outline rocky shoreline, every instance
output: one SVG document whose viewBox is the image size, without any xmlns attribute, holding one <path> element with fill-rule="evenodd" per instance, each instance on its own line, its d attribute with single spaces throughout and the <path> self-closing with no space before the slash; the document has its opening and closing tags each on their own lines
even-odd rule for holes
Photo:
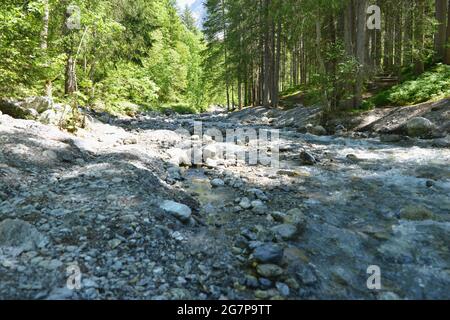
<svg viewBox="0 0 450 320">
<path fill-rule="evenodd" d="M 385 138 L 375 131 L 367 133 L 348 130 L 343 125 L 335 124 L 334 130 L 310 124 L 314 113 L 310 108 L 287 112 L 257 108 L 228 115 L 219 112 L 192 116 L 145 114 L 136 118 L 118 119 L 91 114 L 88 127 L 73 135 L 34 120 L 19 120 L 0 113 L 0 299 L 372 299 L 448 299 L 450 280 L 450 199 L 449 138 L 428 121 L 410 119 L 409 133 L 417 132 L 417 136 L 398 140 Z M 222 160 L 217 157 L 217 144 L 211 139 L 191 136 L 191 140 L 209 152 L 209 162 L 195 166 L 174 155 L 174 150 L 183 150 L 183 137 L 173 131 L 182 128 L 192 132 L 194 121 L 202 122 L 204 130 L 216 128 L 223 132 L 231 128 L 280 129 L 280 168 Z M 382 273 L 382 290 L 367 289 L 367 268 L 373 265 L 379 266 Z M 66 284 L 78 276 L 72 267 L 80 273 L 80 290 L 70 290 Z"/>
</svg>

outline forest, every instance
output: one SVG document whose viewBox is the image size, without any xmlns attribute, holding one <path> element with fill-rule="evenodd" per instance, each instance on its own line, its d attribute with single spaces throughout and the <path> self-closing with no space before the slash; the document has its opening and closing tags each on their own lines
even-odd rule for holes
<svg viewBox="0 0 450 320">
<path fill-rule="evenodd" d="M 252 105 L 279 106 L 281 98 L 300 91 L 306 104 L 322 104 L 331 111 L 372 106 L 374 101 L 364 101 L 366 89 L 375 80 L 387 76 L 404 81 L 419 76 L 438 63 L 450 64 L 450 27 L 449 6 L 447 0 L 430 0 L 400 1 L 388 0 L 370 1 L 262 0 L 209 0 L 204 3 L 207 12 L 200 29 L 189 7 L 177 9 L 174 0 L 151 0 L 66 1 L 46 0 L 24 1 L 7 0 L 2 3 L 0 28 L 1 32 L 0 94 L 4 97 L 23 97 L 33 95 L 53 96 L 57 99 L 66 100 L 76 99 L 78 104 L 91 106 L 98 109 L 123 112 L 131 108 L 155 109 L 172 108 L 187 112 L 203 111 L 211 104 L 226 105 L 229 110 Z M 412 103 L 425 101 L 434 96 L 448 94 L 448 83 L 444 77 L 441 87 L 429 88 Z M 439 73 L 448 76 L 448 67 L 440 67 Z"/>
</svg>

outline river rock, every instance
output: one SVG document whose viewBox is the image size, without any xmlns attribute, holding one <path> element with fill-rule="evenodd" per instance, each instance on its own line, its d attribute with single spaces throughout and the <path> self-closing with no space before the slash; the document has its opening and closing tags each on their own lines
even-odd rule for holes
<svg viewBox="0 0 450 320">
<path fill-rule="evenodd" d="M 404 208 L 400 211 L 400 218 L 406 220 L 420 221 L 427 220 L 431 220 L 435 217 L 434 216 L 433 212 L 424 207 L 420 206 L 411 205 Z"/>
<path fill-rule="evenodd" d="M 380 136 L 380 141 L 384 143 L 393 143 L 402 141 L 405 138 L 400 135 L 392 134 L 384 134 Z"/>
<path fill-rule="evenodd" d="M 311 134 L 319 136 L 323 136 L 327 135 L 327 131 L 323 126 L 317 125 L 312 127 L 308 130 Z"/>
<path fill-rule="evenodd" d="M 173 148 L 167 151 L 168 155 L 169 153 L 170 158 L 169 162 L 177 166 L 190 166 L 192 165 L 191 156 L 191 149 L 187 150 L 185 150 L 178 148 Z"/>
<path fill-rule="evenodd" d="M 185 223 L 189 221 L 191 217 L 192 213 L 192 210 L 187 206 L 183 204 L 168 200 L 165 200 L 160 206 L 160 208 L 170 213 L 174 216 L 181 221 Z"/>
<path fill-rule="evenodd" d="M 250 201 L 247 197 L 243 197 L 245 198 L 242 198 L 239 204 L 239 206 L 246 210 L 251 208 L 252 207 L 252 203 Z"/>
<path fill-rule="evenodd" d="M 430 136 L 434 127 L 433 123 L 429 120 L 425 118 L 421 117 L 416 117 L 409 120 L 406 125 L 408 136 L 422 138 Z"/>
<path fill-rule="evenodd" d="M 214 179 L 211 181 L 211 185 L 216 188 L 222 187 L 226 184 L 225 183 L 222 179 L 220 179 L 216 178 L 218 179 Z"/>
<path fill-rule="evenodd" d="M 214 145 L 207 145 L 207 146 L 203 148 L 203 157 L 204 161 L 208 161 L 206 160 L 211 159 L 213 160 L 217 158 L 218 152 L 217 147 Z"/>
<path fill-rule="evenodd" d="M 252 210 L 258 214 L 265 214 L 267 210 L 267 206 L 260 200 L 255 200 L 251 202 L 251 204 Z"/>
<path fill-rule="evenodd" d="M 314 165 L 317 161 L 315 157 L 310 153 L 306 151 L 302 151 L 300 154 L 300 163 L 303 165 Z"/>
<path fill-rule="evenodd" d="M 276 287 L 282 296 L 287 297 L 290 295 L 290 290 L 287 284 L 281 282 L 277 282 L 276 285 Z"/>
<path fill-rule="evenodd" d="M 283 269 L 280 267 L 276 265 L 272 264 L 263 264 L 257 266 L 257 273 L 262 276 L 271 279 L 276 278 L 281 276 L 282 274 L 283 276 Z"/>
<path fill-rule="evenodd" d="M 21 106 L 27 109 L 31 109 L 35 110 L 39 113 L 41 113 L 53 107 L 53 100 L 49 97 L 35 96 L 37 97 L 29 97 L 25 99 L 19 103 Z"/>
<path fill-rule="evenodd" d="M 290 240 L 294 238 L 296 236 L 297 232 L 297 227 L 293 225 L 289 224 L 281 224 L 283 225 L 279 225 L 272 228 L 271 229 L 275 234 L 279 235 L 282 239 L 286 240 Z"/>
<path fill-rule="evenodd" d="M 280 263 L 283 257 L 283 249 L 279 246 L 272 243 L 267 243 L 259 246 L 255 249 L 253 253 L 253 257 L 258 261 L 262 263 L 273 263 L 277 264 Z"/>
<path fill-rule="evenodd" d="M 18 219 L 14 220 L 10 219 L 6 219 L 0 223 L 0 247 L 15 247 L 23 251 L 28 251 L 43 247 L 49 242 L 34 226 L 27 222 Z"/>
<path fill-rule="evenodd" d="M 0 100 L 0 111 L 4 114 L 8 115 L 14 118 L 23 119 L 36 119 L 36 117 L 37 111 L 33 109 L 28 109 L 16 102 L 12 101 Z"/>
</svg>

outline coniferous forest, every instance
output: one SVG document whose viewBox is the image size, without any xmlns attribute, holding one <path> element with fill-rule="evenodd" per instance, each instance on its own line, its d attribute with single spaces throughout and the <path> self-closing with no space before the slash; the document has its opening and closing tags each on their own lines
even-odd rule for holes
<svg viewBox="0 0 450 320">
<path fill-rule="evenodd" d="M 400 1 L 328 1 L 271 0 L 257 1 L 235 0 L 205 0 L 206 15 L 200 28 L 189 8 L 177 9 L 174 1 L 166 0 L 145 1 L 55 1 L 51 0 L 21 1 L 6 0 L 2 3 L 1 18 L 1 65 L 0 88 L 2 96 L 23 97 L 33 95 L 45 95 L 64 100 L 74 93 L 80 104 L 122 112 L 130 103 L 154 110 L 162 107 L 200 111 L 212 104 L 224 104 L 230 109 L 253 105 L 279 106 L 281 96 L 302 90 L 308 102 L 325 104 L 332 110 L 362 107 L 365 89 L 370 81 L 386 75 L 403 78 L 418 76 L 437 63 L 450 64 L 448 0 Z M 430 97 L 430 92 L 424 92 L 415 99 L 405 99 L 399 102 L 421 102 Z M 444 87 L 429 89 L 435 94 L 448 93 L 448 81 Z M 438 71 L 448 75 L 448 67 L 441 67 Z M 72 4 L 74 8 L 70 13 L 67 8 Z"/>
</svg>

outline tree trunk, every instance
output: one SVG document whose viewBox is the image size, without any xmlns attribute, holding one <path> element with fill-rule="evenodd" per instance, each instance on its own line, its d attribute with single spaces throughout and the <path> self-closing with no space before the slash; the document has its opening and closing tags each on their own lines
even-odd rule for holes
<svg viewBox="0 0 450 320">
<path fill-rule="evenodd" d="M 446 25 L 447 21 L 446 17 L 447 9 L 447 0 L 435 0 L 436 15 L 436 19 L 438 23 L 437 31 L 435 35 L 435 61 L 442 61 L 445 56 L 445 52 L 446 36 L 447 30 Z"/>
<path fill-rule="evenodd" d="M 445 63 L 449 65 L 450 65 L 450 0 L 447 6 L 447 26 L 446 45 Z"/>
<path fill-rule="evenodd" d="M 225 72 L 226 91 L 227 103 L 227 111 L 229 112 L 231 111 L 230 102 L 230 98 L 229 89 L 230 85 L 229 83 L 228 62 L 227 41 L 226 25 L 225 20 L 225 7 L 224 0 L 221 1 L 222 21 L 222 25 L 224 36 L 224 52 Z"/>
<path fill-rule="evenodd" d="M 362 103 L 362 96 L 363 84 L 365 76 L 365 55 L 366 46 L 365 48 L 366 40 L 366 10 L 367 0 L 359 0 L 356 5 L 357 19 L 357 25 L 356 48 L 356 57 L 358 61 L 360 66 L 358 72 L 355 87 L 354 98 L 354 102 L 353 104 L 355 108 L 360 106 Z"/>
<path fill-rule="evenodd" d="M 75 60 L 70 53 L 69 55 L 66 62 L 65 79 L 65 93 L 66 95 L 70 95 L 77 91 L 76 73 L 75 68 L 76 68 L 75 61 Z"/>
<path fill-rule="evenodd" d="M 269 18 L 269 8 L 270 0 L 265 0 L 265 28 L 264 32 L 265 36 L 264 37 L 264 76 L 263 99 L 263 107 L 270 107 L 270 99 L 271 79 L 270 75 L 271 69 L 270 70 L 271 59 L 271 55 L 270 51 L 271 49 L 270 32 L 270 28 L 271 24 Z"/>
<path fill-rule="evenodd" d="M 43 52 L 43 54 L 47 56 L 46 58 L 48 59 L 48 45 L 49 23 L 49 17 L 50 15 L 49 2 L 48 0 L 44 0 L 43 5 L 43 19 L 42 17 L 43 26 L 41 34 L 41 43 L 40 47 Z M 45 82 L 45 94 L 46 96 L 51 98 L 52 96 L 52 82 L 50 79 L 46 79 Z M 48 61 L 46 67 L 48 68 L 50 67 L 49 63 Z"/>
<path fill-rule="evenodd" d="M 279 101 L 279 87 L 280 71 L 281 49 L 281 40 L 282 28 L 281 21 L 279 21 L 278 24 L 277 31 L 278 29 L 276 43 L 275 67 L 274 78 L 273 98 L 272 105 L 274 107 L 278 107 Z"/>
<path fill-rule="evenodd" d="M 349 1 L 345 9 L 344 18 L 344 36 L 345 50 L 348 56 L 352 56 L 353 54 L 353 45 L 352 32 L 354 23 L 353 22 L 353 11 L 352 9 L 353 1 Z"/>
<path fill-rule="evenodd" d="M 424 30 L 425 8 L 425 0 L 418 0 L 418 4 L 417 13 L 415 36 L 417 51 L 415 58 L 415 64 L 414 71 L 416 75 L 421 75 L 424 71 L 424 62 L 422 57 L 424 49 Z"/>
</svg>

